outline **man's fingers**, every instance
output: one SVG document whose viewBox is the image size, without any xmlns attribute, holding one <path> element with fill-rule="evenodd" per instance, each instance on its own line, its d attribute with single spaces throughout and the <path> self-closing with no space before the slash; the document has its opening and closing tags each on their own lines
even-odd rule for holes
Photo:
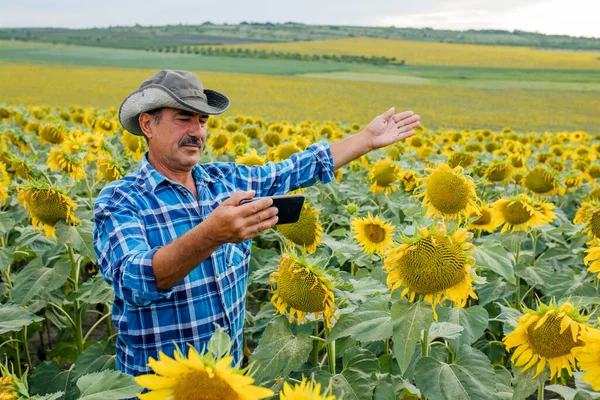
<svg viewBox="0 0 600 400">
<path fill-rule="evenodd" d="M 234 206 L 238 206 L 242 200 L 246 199 L 250 199 L 254 197 L 256 191 L 252 190 L 250 191 L 236 191 L 232 196 L 225 200 L 222 204 L 225 205 Z"/>
<path fill-rule="evenodd" d="M 250 224 L 255 225 L 259 224 L 263 221 L 274 216 L 278 214 L 278 209 L 275 207 L 269 207 L 251 216 L 248 219 L 250 220 Z"/>
<path fill-rule="evenodd" d="M 398 133 L 401 134 L 405 132 L 413 129 L 419 126 L 421 122 L 417 121 L 406 125 L 399 127 Z"/>
<path fill-rule="evenodd" d="M 267 230 L 275 226 L 278 220 L 278 216 L 276 215 L 275 215 L 257 224 L 253 225 L 248 228 L 248 233 L 252 238 L 256 236 L 261 232 L 265 230 Z"/>
<path fill-rule="evenodd" d="M 266 198 L 250 202 L 240 206 L 241 217 L 248 217 L 258 213 L 272 206 L 273 202 L 272 198 Z"/>
<path fill-rule="evenodd" d="M 412 115 L 410 116 L 397 122 L 396 125 L 400 128 L 414 123 L 420 120 L 420 116 L 418 115 Z"/>
<path fill-rule="evenodd" d="M 403 140 L 412 136 L 416 134 L 416 131 L 412 130 L 410 130 L 410 131 L 402 133 L 399 136 L 400 140 Z"/>
<path fill-rule="evenodd" d="M 405 119 L 414 115 L 414 112 L 412 111 L 403 111 L 405 112 L 398 113 L 394 115 L 393 116 L 394 122 L 398 123 L 404 119 Z"/>
</svg>

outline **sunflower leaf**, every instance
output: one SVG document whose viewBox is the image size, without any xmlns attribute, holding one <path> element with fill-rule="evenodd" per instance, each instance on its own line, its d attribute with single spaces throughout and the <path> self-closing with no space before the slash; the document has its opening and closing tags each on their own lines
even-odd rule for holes
<svg viewBox="0 0 600 400">
<path fill-rule="evenodd" d="M 252 354 L 250 358 L 250 363 L 255 362 L 257 366 L 254 376 L 257 384 L 279 376 L 285 377 L 305 363 L 312 349 L 312 340 L 309 334 L 305 332 L 301 333 L 297 336 L 293 333 L 287 318 L 283 316 L 279 316 L 268 324 L 260 340 L 257 348 Z"/>
<path fill-rule="evenodd" d="M 514 264 L 509 254 L 501 243 L 490 240 L 488 241 L 484 241 L 483 244 L 476 246 L 474 254 L 477 266 L 481 267 L 485 267 L 505 278 L 508 282 L 513 283 L 515 282 Z"/>
<path fill-rule="evenodd" d="M 4 272 L 5 269 L 12 264 L 14 256 L 14 249 L 12 248 L 0 248 L 0 273 Z"/>
<path fill-rule="evenodd" d="M 461 399 L 480 400 L 487 400 L 494 397 L 496 380 L 494 371 L 486 355 L 466 345 L 460 347 L 456 361 L 450 364 L 439 361 L 431 357 L 422 357 L 415 365 L 415 380 L 417 388 L 429 399 L 434 400 Z"/>
<path fill-rule="evenodd" d="M 371 342 L 386 339 L 391 337 L 393 324 L 389 304 L 389 296 L 380 296 L 360 305 L 351 313 L 347 314 L 343 314 L 333 328 L 328 340 L 332 341 L 342 337 L 349 336 L 362 342 Z"/>
<path fill-rule="evenodd" d="M 439 322 L 449 322 L 464 327 L 464 331 L 461 332 L 459 337 L 456 339 L 449 340 L 450 344 L 455 348 L 457 348 L 463 344 L 472 344 L 481 336 L 487 327 L 489 315 L 485 308 L 481 306 L 475 306 L 467 308 L 441 308 L 439 311 Z"/>
<path fill-rule="evenodd" d="M 44 318 L 37 316 L 25 308 L 15 305 L 0 305 L 0 334 L 4 334 L 13 331 L 19 331 L 24 327 L 29 325 L 34 322 L 40 322 Z"/>
<path fill-rule="evenodd" d="M 142 392 L 142 388 L 135 382 L 132 376 L 116 371 L 105 370 L 105 371 L 85 375 L 78 379 L 76 383 L 80 391 L 80 400 L 115 400 L 133 397 Z"/>
<path fill-rule="evenodd" d="M 101 274 L 96 274 L 93 278 L 88 280 L 80 286 L 76 292 L 73 292 L 70 298 L 79 300 L 87 304 L 92 304 L 107 303 L 112 304 L 114 297 L 114 291 L 112 287 L 105 282 Z"/>
<path fill-rule="evenodd" d="M 547 365 L 542 372 L 535 378 L 533 378 L 536 372 L 536 367 L 531 368 L 524 372 L 522 372 L 522 368 L 518 368 L 513 365 L 512 368 L 514 374 L 514 378 L 512 380 L 513 396 L 513 400 L 525 400 L 536 391 L 541 383 L 545 383 L 549 378 L 549 369 Z"/>
<path fill-rule="evenodd" d="M 74 249 L 80 254 L 96 264 L 97 260 L 93 246 L 93 222 L 84 219 L 81 226 L 70 226 L 62 222 L 56 223 L 56 235 L 60 242 L 70 245 Z"/>
<path fill-rule="evenodd" d="M 393 333 L 394 355 L 403 373 L 407 370 L 413 357 L 416 343 L 421 339 L 421 331 L 428 328 L 434 320 L 431 306 L 422 302 L 416 302 L 412 304 L 403 301 L 399 301 L 392 306 L 391 313 L 394 324 L 393 327 Z"/>
<path fill-rule="evenodd" d="M 35 299 L 39 297 L 46 298 L 51 291 L 59 288 L 65 284 L 71 272 L 71 266 L 69 261 L 65 259 L 59 259 L 51 269 L 44 266 L 38 257 L 31 262 L 16 276 L 15 283 L 12 294 L 14 302 L 23 306 L 30 306 Z M 46 304 L 37 304 L 40 309 Z"/>
</svg>

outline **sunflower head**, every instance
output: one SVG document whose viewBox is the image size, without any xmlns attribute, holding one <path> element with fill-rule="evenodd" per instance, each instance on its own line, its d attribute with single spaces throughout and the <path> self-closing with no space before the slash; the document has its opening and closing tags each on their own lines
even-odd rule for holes
<svg viewBox="0 0 600 400">
<path fill-rule="evenodd" d="M 458 152 L 454 152 L 450 157 L 448 161 L 449 166 L 453 168 L 459 166 L 464 168 L 468 167 L 474 163 L 476 159 L 472 153 L 464 151 L 460 151 Z"/>
<path fill-rule="evenodd" d="M 269 147 L 273 147 L 279 145 L 281 142 L 281 136 L 278 132 L 274 131 L 268 131 L 267 133 L 263 135 L 263 143 Z"/>
<path fill-rule="evenodd" d="M 145 139 L 141 136 L 135 135 L 127 131 L 123 131 L 121 138 L 122 143 L 125 145 L 124 149 L 126 154 L 130 157 L 135 161 L 140 161 L 145 153 L 147 147 Z"/>
<path fill-rule="evenodd" d="M 236 163 L 241 164 L 248 166 L 253 166 L 257 165 L 261 166 L 265 165 L 267 160 L 265 156 L 258 155 L 256 148 L 252 148 L 249 152 L 241 156 L 237 156 Z"/>
<path fill-rule="evenodd" d="M 47 144 L 59 144 L 63 142 L 65 138 L 65 133 L 63 128 L 59 126 L 51 125 L 46 125 L 39 129 L 38 134 L 41 142 Z"/>
<path fill-rule="evenodd" d="M 375 252 L 382 254 L 393 245 L 393 232 L 395 228 L 393 224 L 387 222 L 378 216 L 374 217 L 369 213 L 367 217 L 353 219 L 351 223 L 352 230 L 355 234 L 355 238 L 362 247 L 365 252 L 372 254 Z"/>
<path fill-rule="evenodd" d="M 473 213 L 479 213 L 478 199 L 475 190 L 475 186 L 471 178 L 466 176 L 462 167 L 451 168 L 446 164 L 438 164 L 437 169 L 427 169 L 428 175 L 420 180 L 422 183 L 418 189 L 422 188 L 426 189 L 416 197 L 423 197 L 423 205 L 428 207 L 427 217 L 435 216 L 447 219 L 457 219 L 459 222 Z"/>
<path fill-rule="evenodd" d="M 400 172 L 400 169 L 392 160 L 385 158 L 376 162 L 371 168 L 369 175 L 369 177 L 372 183 L 370 190 L 373 193 L 383 193 L 388 194 L 396 190 L 399 187 L 395 185 L 398 180 L 398 176 Z"/>
<path fill-rule="evenodd" d="M 563 182 L 567 190 L 571 191 L 581 186 L 583 182 L 583 178 L 582 178 L 581 174 L 575 171 L 571 170 L 563 180 Z"/>
<path fill-rule="evenodd" d="M 288 241 L 288 245 L 291 246 L 296 245 L 304 248 L 307 253 L 310 254 L 314 253 L 321 242 L 323 231 L 322 227 L 319 221 L 319 212 L 316 208 L 312 207 L 305 202 L 302 209 L 300 216 L 297 222 L 293 223 L 277 225 L 277 231 L 281 233 Z"/>
<path fill-rule="evenodd" d="M 586 344 L 582 347 L 575 347 L 572 351 L 579 365 L 580 370 L 586 371 L 581 380 L 589 382 L 594 390 L 600 391 L 600 330 L 591 328 L 587 330 L 581 330 L 579 338 L 581 340 Z"/>
<path fill-rule="evenodd" d="M 509 161 L 501 160 L 496 160 L 490 164 L 486 171 L 486 177 L 489 181 L 494 182 L 500 182 L 505 181 L 511 178 L 513 171 L 513 165 Z"/>
<path fill-rule="evenodd" d="M 492 233 L 501 225 L 501 221 L 499 221 L 496 214 L 491 206 L 485 205 L 480 208 L 479 214 L 474 214 L 470 217 L 478 217 L 469 224 L 468 229 L 471 230 L 485 231 L 486 232 Z"/>
<path fill-rule="evenodd" d="M 73 211 L 77 209 L 77 205 L 64 193 L 56 187 L 52 186 L 37 184 L 23 185 L 18 188 L 18 199 L 28 211 L 30 215 L 34 229 L 42 229 L 47 237 L 52 237 L 57 240 L 54 227 L 58 221 L 63 221 L 72 225 L 81 223 L 82 222 L 73 215 Z"/>
<path fill-rule="evenodd" d="M 252 127 L 247 127 L 243 128 L 242 133 L 252 139 L 253 138 L 258 138 L 262 135 L 261 129 L 255 126 L 250 126 Z"/>
<path fill-rule="evenodd" d="M 275 147 L 274 152 L 274 161 L 281 161 L 287 159 L 294 154 L 303 150 L 294 142 L 287 142 L 279 145 Z"/>
<path fill-rule="evenodd" d="M 78 181 L 86 177 L 84 166 L 85 161 L 81 159 L 76 155 L 71 154 L 62 147 L 55 147 L 50 150 L 47 161 L 48 167 L 53 171 L 59 171 L 67 173 L 75 180 Z"/>
<path fill-rule="evenodd" d="M 473 256 L 475 246 L 467 241 L 474 235 L 461 228 L 448 235 L 443 221 L 429 228 L 423 228 L 411 238 L 404 238 L 404 243 L 387 251 L 385 258 L 385 268 L 388 274 L 387 283 L 392 292 L 404 286 L 401 296 L 409 295 L 409 301 L 413 302 L 416 295 L 424 295 L 424 300 L 431 303 L 433 307 L 446 299 L 453 301 L 458 307 L 464 307 L 469 297 L 477 298 L 472 289 L 471 269 L 475 263 Z"/>
<path fill-rule="evenodd" d="M 526 187 L 537 195 L 544 195 L 563 194 L 564 190 L 554 171 L 546 169 L 542 166 L 536 166 L 528 171 L 524 177 L 522 183 L 522 185 Z"/>
<path fill-rule="evenodd" d="M 271 390 L 253 385 L 254 379 L 246 374 L 248 369 L 239 369 L 231 367 L 233 356 L 226 355 L 219 359 L 214 357 L 211 352 L 201 355 L 190 345 L 186 358 L 177 348 L 173 359 L 160 351 L 158 360 L 150 357 L 147 364 L 156 373 L 137 376 L 134 380 L 142 387 L 152 391 L 138 396 L 141 400 L 164 399 L 209 399 L 260 400 L 274 395 Z"/>
<path fill-rule="evenodd" d="M 588 198 L 591 200 L 600 200 L 600 186 L 599 186 L 590 191 L 589 195 L 588 193 Z"/>
<path fill-rule="evenodd" d="M 331 391 L 330 388 L 323 393 L 321 393 L 321 387 L 320 383 L 316 383 L 313 381 L 308 382 L 306 378 L 303 378 L 301 382 L 292 387 L 285 381 L 280 395 L 279 400 L 336 400 L 336 395 L 330 395 Z"/>
<path fill-rule="evenodd" d="M 279 262 L 279 269 L 270 275 L 270 280 L 273 293 L 271 302 L 280 314 L 284 315 L 289 307 L 290 311 L 289 322 L 293 321 L 295 315 L 297 315 L 297 324 L 301 323 L 305 320 L 307 313 L 314 313 L 315 319 L 322 315 L 327 326 L 331 328 L 331 319 L 336 317 L 334 313 L 335 309 L 335 300 L 332 281 L 324 276 L 324 271 L 319 269 L 318 265 L 310 263 L 304 257 L 300 258 L 293 253 L 284 253 Z"/>
<path fill-rule="evenodd" d="M 211 133 L 208 139 L 207 143 L 212 152 L 216 154 L 222 154 L 228 152 L 232 146 L 229 135 L 227 131 L 216 131 Z"/>
<path fill-rule="evenodd" d="M 238 131 L 240 127 L 237 122 L 229 122 L 223 126 L 223 129 L 230 133 L 233 133 Z"/>
<path fill-rule="evenodd" d="M 526 231 L 530 228 L 542 226 L 547 223 L 551 223 L 555 218 L 554 205 L 551 203 L 535 200 L 524 194 L 521 194 L 516 196 L 497 200 L 492 206 L 500 224 L 503 224 L 502 233 L 510 229 L 511 231 L 520 230 Z"/>
<path fill-rule="evenodd" d="M 108 135 L 113 135 L 116 131 L 118 127 L 118 124 L 116 120 L 107 119 L 102 116 L 95 121 L 94 126 L 94 130 L 98 133 Z"/>
<path fill-rule="evenodd" d="M 586 330 L 585 317 L 580 316 L 578 309 L 568 302 L 559 306 L 550 302 L 549 306 L 541 303 L 536 310 L 529 310 L 519 319 L 517 328 L 503 339 L 506 349 L 509 350 L 516 347 L 512 357 L 513 364 L 518 367 L 523 366 L 522 372 L 537 364 L 535 377 L 543 371 L 547 362 L 550 368 L 551 378 L 559 375 L 564 367 L 572 375 L 571 367 L 575 367 L 575 359 L 571 353 L 573 349 L 584 344 L 578 337 L 580 332 Z"/>
<path fill-rule="evenodd" d="M 583 202 L 576 214 L 573 222 L 576 224 L 584 223 L 584 231 L 593 242 L 594 244 L 597 243 L 600 238 L 600 200 L 590 200 L 592 201 Z"/>
<path fill-rule="evenodd" d="M 116 159 L 110 157 L 104 156 L 100 156 L 97 161 L 98 168 L 96 178 L 98 182 L 103 179 L 107 182 L 111 182 L 115 180 L 121 179 L 125 174 L 125 170 L 119 164 Z"/>
</svg>

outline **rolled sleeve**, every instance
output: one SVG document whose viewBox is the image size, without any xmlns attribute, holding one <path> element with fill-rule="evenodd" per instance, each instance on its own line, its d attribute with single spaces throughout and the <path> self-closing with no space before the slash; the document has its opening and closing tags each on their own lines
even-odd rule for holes
<svg viewBox="0 0 600 400">
<path fill-rule="evenodd" d="M 250 167 L 243 165 L 237 165 L 236 178 L 238 187 L 248 190 L 254 190 L 259 197 L 281 194 L 298 189 L 314 185 L 318 181 L 325 184 L 335 179 L 334 172 L 334 163 L 329 144 L 324 142 L 319 142 L 310 146 L 304 151 L 293 154 L 290 158 L 280 162 L 270 162 L 263 166 L 256 166 Z"/>
<path fill-rule="evenodd" d="M 139 306 L 144 306 L 160 299 L 170 297 L 173 292 L 173 288 L 163 291 L 157 289 L 156 280 L 152 266 L 152 257 L 159 247 L 150 248 L 142 220 L 138 212 L 122 204 L 103 205 L 97 203 L 95 213 L 94 245 L 104 279 L 113 286 L 116 295 L 130 305 Z"/>
</svg>

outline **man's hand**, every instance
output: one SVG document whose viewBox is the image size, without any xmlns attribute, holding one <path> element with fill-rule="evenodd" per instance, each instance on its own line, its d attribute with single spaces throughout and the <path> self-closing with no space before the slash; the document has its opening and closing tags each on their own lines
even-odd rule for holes
<svg viewBox="0 0 600 400">
<path fill-rule="evenodd" d="M 366 127 L 363 132 L 367 135 L 371 142 L 371 149 L 375 149 L 389 145 L 401 140 L 408 138 L 416 133 L 414 129 L 420 125 L 419 121 L 420 117 L 411 111 L 405 111 L 400 113 L 394 114 L 394 106 L 391 109 L 373 119 Z"/>
<path fill-rule="evenodd" d="M 205 221 L 210 227 L 211 234 L 216 242 L 221 244 L 229 242 L 234 243 L 240 243 L 248 239 L 254 238 L 262 231 L 272 228 L 279 219 L 276 215 L 278 211 L 276 207 L 271 207 L 273 202 L 272 199 L 268 198 L 240 205 L 240 202 L 245 199 L 251 199 L 254 195 L 256 191 L 237 191 L 228 199 L 221 204 L 207 217 Z"/>
</svg>

